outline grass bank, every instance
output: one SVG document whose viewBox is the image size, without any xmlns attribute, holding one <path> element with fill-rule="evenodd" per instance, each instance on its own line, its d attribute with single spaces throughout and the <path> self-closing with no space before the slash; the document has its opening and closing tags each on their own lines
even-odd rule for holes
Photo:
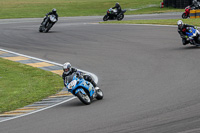
<svg viewBox="0 0 200 133">
<path fill-rule="evenodd" d="M 63 82 L 60 76 L 51 72 L 46 71 L 41 69 L 32 67 L 27 65 L 11 61 L 0 58 L 0 113 L 7 111 L 13 110 L 18 108 L 23 107 L 37 101 L 41 100 L 46 97 L 48 96 L 56 93 L 63 88 Z"/>
<path fill-rule="evenodd" d="M 108 9 L 114 6 L 115 5 L 115 1 L 111 0 L 16 0 L 0 0 L 0 19 L 7 18 L 27 18 L 42 17 L 53 8 L 56 8 L 60 17 L 75 16 L 87 16 L 104 15 Z M 159 3 L 160 5 L 161 0 L 118 0 L 118 1 L 123 9 L 127 9 L 127 13 L 125 14 L 133 14 L 154 13 L 167 12 L 178 11 L 184 11 L 183 9 L 165 8 L 159 8 Z"/>
<path fill-rule="evenodd" d="M 165 25 L 177 25 L 177 21 L 180 20 L 180 19 L 160 19 L 158 20 L 136 20 L 120 21 L 110 21 L 102 22 L 100 23 L 113 24 L 150 24 Z M 196 18 L 198 19 L 181 19 L 184 23 L 190 24 L 191 25 L 200 26 L 200 18 Z"/>
</svg>

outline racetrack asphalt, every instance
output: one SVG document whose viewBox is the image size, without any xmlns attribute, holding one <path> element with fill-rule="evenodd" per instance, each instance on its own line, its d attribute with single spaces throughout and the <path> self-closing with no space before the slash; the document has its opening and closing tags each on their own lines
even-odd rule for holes
<svg viewBox="0 0 200 133">
<path fill-rule="evenodd" d="M 99 86 L 104 92 L 104 99 L 100 101 L 94 101 L 91 105 L 87 106 L 83 105 L 77 98 L 70 101 L 43 111 L 16 119 L 0 123 L 0 132 L 3 133 L 67 133 L 131 133 L 189 133 L 200 132 L 200 104 L 199 71 L 199 48 L 191 46 L 182 46 L 180 37 L 177 32 L 177 28 L 169 26 L 169 27 L 145 25 L 139 25 L 97 24 L 103 19 L 98 17 L 84 17 L 60 18 L 58 22 L 49 33 L 39 33 L 38 30 L 41 19 L 28 19 L 6 20 L 0 21 L 1 39 L 0 48 L 35 57 L 59 63 L 61 64 L 68 61 L 77 68 L 91 72 L 98 76 L 99 82 Z M 164 18 L 164 15 L 159 16 Z M 127 19 L 132 18 L 128 16 Z"/>
</svg>

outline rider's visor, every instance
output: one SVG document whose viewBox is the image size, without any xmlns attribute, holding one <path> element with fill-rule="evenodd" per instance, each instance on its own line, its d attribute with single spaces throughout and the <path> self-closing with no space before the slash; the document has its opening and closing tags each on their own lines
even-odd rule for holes
<svg viewBox="0 0 200 133">
<path fill-rule="evenodd" d="M 69 70 L 69 68 L 63 70 L 66 72 L 70 71 Z"/>
</svg>

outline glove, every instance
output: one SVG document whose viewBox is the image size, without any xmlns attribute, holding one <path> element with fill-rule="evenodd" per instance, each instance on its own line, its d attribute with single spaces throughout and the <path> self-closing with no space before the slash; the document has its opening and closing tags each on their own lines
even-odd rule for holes
<svg viewBox="0 0 200 133">
<path fill-rule="evenodd" d="M 187 36 L 181 36 L 181 38 L 186 39 L 189 37 Z"/>
<path fill-rule="evenodd" d="M 82 79 L 84 77 L 80 74 L 82 73 L 77 72 L 76 74 L 79 79 Z"/>
</svg>

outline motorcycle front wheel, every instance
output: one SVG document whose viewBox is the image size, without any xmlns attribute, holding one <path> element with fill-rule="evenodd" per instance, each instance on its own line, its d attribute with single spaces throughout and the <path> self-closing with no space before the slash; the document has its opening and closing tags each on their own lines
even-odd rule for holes
<svg viewBox="0 0 200 133">
<path fill-rule="evenodd" d="M 103 18 L 103 21 L 107 21 L 109 18 L 108 14 L 107 16 L 106 14 Z"/>
<path fill-rule="evenodd" d="M 87 105 L 88 105 L 92 102 L 91 101 L 90 97 L 86 94 L 84 94 L 80 91 L 76 94 L 80 101 Z"/>
<path fill-rule="evenodd" d="M 43 32 L 44 30 L 43 26 L 40 26 L 39 28 L 39 32 Z"/>
<path fill-rule="evenodd" d="M 182 16 L 183 19 L 186 19 L 187 17 L 185 13 L 183 13 Z"/>
<path fill-rule="evenodd" d="M 43 32 L 42 28 L 40 26 L 39 31 L 39 32 Z"/>
<path fill-rule="evenodd" d="M 200 44 L 200 36 L 198 36 L 197 41 L 198 44 Z"/>
</svg>

